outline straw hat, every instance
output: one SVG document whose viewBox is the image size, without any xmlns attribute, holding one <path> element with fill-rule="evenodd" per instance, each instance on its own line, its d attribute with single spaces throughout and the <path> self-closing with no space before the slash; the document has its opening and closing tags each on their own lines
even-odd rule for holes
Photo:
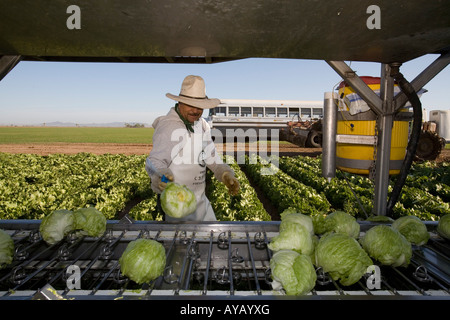
<svg viewBox="0 0 450 320">
<path fill-rule="evenodd" d="M 165 95 L 169 98 L 176 101 L 184 103 L 188 105 L 203 109 L 208 109 L 216 107 L 220 103 L 220 99 L 210 99 L 206 96 L 205 83 L 202 77 L 198 76 L 190 75 L 183 80 L 180 92 L 178 96 L 168 93 Z"/>
</svg>

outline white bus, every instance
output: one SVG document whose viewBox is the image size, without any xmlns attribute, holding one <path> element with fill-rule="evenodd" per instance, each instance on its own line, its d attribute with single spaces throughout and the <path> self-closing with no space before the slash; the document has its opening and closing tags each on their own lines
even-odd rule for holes
<svg viewBox="0 0 450 320">
<path fill-rule="evenodd" d="M 239 99 L 221 99 L 221 103 L 216 107 L 211 109 L 207 119 L 212 128 L 219 129 L 224 135 L 227 129 L 265 129 L 278 129 L 285 128 L 288 122 L 293 121 L 303 121 L 319 119 L 323 118 L 323 101 L 280 100 L 261 100 Z"/>
</svg>

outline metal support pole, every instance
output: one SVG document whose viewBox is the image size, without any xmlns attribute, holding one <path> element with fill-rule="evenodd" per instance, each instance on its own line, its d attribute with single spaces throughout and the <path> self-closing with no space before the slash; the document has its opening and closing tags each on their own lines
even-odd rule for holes
<svg viewBox="0 0 450 320">
<path fill-rule="evenodd" d="M 382 110 L 382 101 L 372 89 L 360 78 L 356 74 L 345 62 L 341 61 L 326 61 L 356 92 L 369 106 L 376 114 L 381 114 Z"/>
<path fill-rule="evenodd" d="M 392 129 L 393 125 L 394 111 L 395 106 L 393 102 L 394 90 L 394 80 L 391 75 L 391 67 L 387 64 L 382 64 L 381 68 L 380 97 L 382 101 L 382 112 L 379 116 L 377 121 L 378 135 L 378 141 L 375 164 L 375 182 L 373 214 L 376 215 L 386 215 L 386 211 L 388 195 L 389 175 L 389 168 L 391 145 Z"/>
<path fill-rule="evenodd" d="M 324 113 L 323 122 L 322 129 L 323 127 L 322 150 L 322 174 L 329 182 L 335 177 L 336 169 L 336 144 L 337 122 L 337 110 L 338 108 L 335 99 L 337 98 L 337 94 L 333 92 L 326 92 L 324 96 Z"/>
</svg>

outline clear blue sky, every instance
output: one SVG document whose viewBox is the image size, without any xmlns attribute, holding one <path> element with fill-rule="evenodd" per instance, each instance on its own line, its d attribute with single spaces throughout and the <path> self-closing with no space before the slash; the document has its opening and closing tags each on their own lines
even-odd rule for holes
<svg viewBox="0 0 450 320">
<path fill-rule="evenodd" d="M 313 60 L 263 59 L 246 59 L 214 64 L 149 64 L 34 62 L 20 62 L 0 83 L 0 124 L 4 125 L 15 124 L 19 125 L 58 121 L 81 123 L 104 123 L 117 121 L 151 123 L 157 116 L 165 114 L 174 102 L 164 96 L 168 92 L 178 95 L 183 77 L 189 74 L 200 75 L 206 80 L 207 96 L 216 98 L 245 99 L 323 100 L 323 93 L 331 90 L 342 79 L 323 61 Z M 421 99 L 423 106 L 427 110 L 450 110 L 450 67 L 447 67 L 424 87 L 429 91 Z M 439 56 L 427 55 L 405 63 L 400 70 L 410 82 L 427 66 Z M 361 76 L 380 76 L 380 64 L 364 62 L 346 62 Z"/>
</svg>

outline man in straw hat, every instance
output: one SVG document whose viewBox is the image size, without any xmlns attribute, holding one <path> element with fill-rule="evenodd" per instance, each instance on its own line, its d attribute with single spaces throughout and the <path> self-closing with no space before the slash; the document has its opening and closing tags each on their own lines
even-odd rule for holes
<svg viewBox="0 0 450 320">
<path fill-rule="evenodd" d="M 215 221 L 216 217 L 210 203 L 205 194 L 205 186 L 206 168 L 210 169 L 218 180 L 226 185 L 231 194 L 237 194 L 240 188 L 239 183 L 229 165 L 225 164 L 217 154 L 211 135 L 211 128 L 202 117 L 204 109 L 214 108 L 220 103 L 220 99 L 211 99 L 206 96 L 204 79 L 199 76 L 189 75 L 183 80 L 179 96 L 167 93 L 167 97 L 178 102 L 170 110 L 167 115 L 159 117 L 152 123 L 155 129 L 153 137 L 153 147 L 146 161 L 146 169 L 151 179 L 152 190 L 160 195 L 168 183 L 161 180 L 162 175 L 174 182 L 185 185 L 194 192 L 197 200 L 197 208 L 195 212 L 183 218 L 182 221 Z M 166 221 L 181 220 L 164 215 Z"/>
</svg>

